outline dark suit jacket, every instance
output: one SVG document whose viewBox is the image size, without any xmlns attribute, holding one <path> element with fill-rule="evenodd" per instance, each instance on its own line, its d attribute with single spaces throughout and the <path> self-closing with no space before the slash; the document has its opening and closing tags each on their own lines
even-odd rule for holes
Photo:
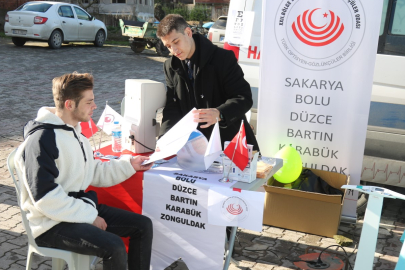
<svg viewBox="0 0 405 270">
<path fill-rule="evenodd" d="M 258 144 L 251 128 L 246 119 L 245 114 L 252 106 L 253 102 L 250 86 L 244 78 L 244 75 L 232 51 L 222 49 L 214 45 L 207 39 L 196 33 L 193 37 L 199 48 L 198 70 L 195 76 L 194 84 L 196 97 L 198 101 L 197 109 L 212 108 L 217 108 L 223 116 L 224 120 L 219 122 L 221 139 L 223 148 L 224 141 L 231 141 L 239 130 L 242 118 L 244 119 L 247 143 L 254 145 L 254 150 L 259 150 Z M 164 62 L 164 66 L 167 88 L 167 96 L 166 105 L 163 111 L 163 116 L 162 125 L 160 131 L 160 136 L 164 134 L 184 116 L 189 112 L 190 105 L 188 92 L 189 88 L 187 85 L 188 76 L 180 60 L 177 57 L 173 56 Z M 213 127 L 213 125 L 208 128 L 198 128 L 209 140 Z"/>
</svg>

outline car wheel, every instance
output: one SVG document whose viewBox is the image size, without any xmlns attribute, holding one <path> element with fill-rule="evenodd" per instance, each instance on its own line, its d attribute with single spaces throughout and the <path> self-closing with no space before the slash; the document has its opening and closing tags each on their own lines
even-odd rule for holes
<svg viewBox="0 0 405 270">
<path fill-rule="evenodd" d="M 12 37 L 12 42 L 13 42 L 15 46 L 22 46 L 26 43 L 26 39 L 22 38 L 14 37 Z"/>
<path fill-rule="evenodd" d="M 157 54 L 160 56 L 162 56 L 167 57 L 170 53 L 169 49 L 165 46 L 164 46 L 163 42 L 159 39 L 156 44 L 155 46 Z"/>
<path fill-rule="evenodd" d="M 49 46 L 53 49 L 58 49 L 62 46 L 63 40 L 63 36 L 60 30 L 54 30 L 50 36 L 50 37 L 48 41 Z"/>
<path fill-rule="evenodd" d="M 145 45 L 147 45 L 143 42 L 137 42 L 135 41 L 130 44 L 132 45 L 130 45 L 132 50 L 136 53 L 140 53 L 145 49 Z"/>
<path fill-rule="evenodd" d="M 155 45 L 151 42 L 147 42 L 146 47 L 149 49 L 153 48 L 154 46 Z"/>
<path fill-rule="evenodd" d="M 105 34 L 103 30 L 99 30 L 96 35 L 95 38 L 94 45 L 97 47 L 102 47 L 104 43 L 105 39 Z"/>
</svg>

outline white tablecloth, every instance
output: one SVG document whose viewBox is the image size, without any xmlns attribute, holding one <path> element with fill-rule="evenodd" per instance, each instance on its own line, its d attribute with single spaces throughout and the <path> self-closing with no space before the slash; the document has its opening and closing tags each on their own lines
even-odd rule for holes
<svg viewBox="0 0 405 270">
<path fill-rule="evenodd" d="M 154 234 L 151 266 L 151 270 L 162 270 L 181 257 L 190 270 L 222 270 L 223 264 L 225 233 L 225 227 L 209 225 L 207 209 L 208 201 L 208 190 L 210 186 L 230 187 L 233 183 L 222 183 L 217 180 L 222 179 L 222 174 L 209 174 L 197 173 L 183 170 L 177 165 L 175 157 L 169 162 L 144 173 L 143 202 L 143 214 L 151 218 L 154 226 Z"/>
</svg>

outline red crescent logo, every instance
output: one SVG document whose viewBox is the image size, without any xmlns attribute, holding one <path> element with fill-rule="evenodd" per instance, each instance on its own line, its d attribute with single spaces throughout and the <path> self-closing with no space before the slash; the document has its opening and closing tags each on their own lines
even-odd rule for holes
<svg viewBox="0 0 405 270">
<path fill-rule="evenodd" d="M 321 26 L 318 26 L 313 23 L 312 17 L 314 12 L 320 8 L 317 8 L 312 10 L 306 10 L 303 14 L 299 15 L 296 20 L 292 25 L 292 29 L 296 37 L 302 42 L 310 46 L 318 46 L 316 47 L 324 46 L 330 44 L 336 40 L 341 35 L 344 30 L 344 24 L 340 22 L 340 17 L 335 15 L 333 11 L 329 10 L 330 14 L 325 13 L 323 14 L 323 18 L 327 18 L 329 14 L 330 16 L 330 21 Z M 310 12 L 308 17 L 308 11 Z"/>
<path fill-rule="evenodd" d="M 234 215 L 238 215 L 242 213 L 243 211 L 242 207 L 239 205 L 237 205 L 237 208 L 234 208 L 234 204 L 230 204 L 226 209 L 230 214 Z"/>
<path fill-rule="evenodd" d="M 104 121 L 105 123 L 109 123 L 113 122 L 113 121 L 115 117 L 112 115 L 105 115 Z"/>
</svg>

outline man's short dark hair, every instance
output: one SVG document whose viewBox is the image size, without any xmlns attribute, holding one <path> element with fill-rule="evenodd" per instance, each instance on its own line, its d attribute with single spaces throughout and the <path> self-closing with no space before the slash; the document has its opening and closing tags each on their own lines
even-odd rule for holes
<svg viewBox="0 0 405 270">
<path fill-rule="evenodd" d="M 80 101 L 83 97 L 82 93 L 87 90 L 92 90 L 93 86 L 94 80 L 92 75 L 88 73 L 82 73 L 72 72 L 74 73 L 65 74 L 59 77 L 54 78 L 52 82 L 53 86 L 52 87 L 53 96 L 56 108 L 64 110 L 64 104 L 66 100 L 75 100 L 75 107 L 77 107 Z"/>
<path fill-rule="evenodd" d="M 167 35 L 172 31 L 175 30 L 179 33 L 183 33 L 184 35 L 184 30 L 189 26 L 185 20 L 181 15 L 175 14 L 170 14 L 166 16 L 160 21 L 160 22 L 158 26 L 156 35 L 160 38 L 161 38 Z"/>
</svg>

